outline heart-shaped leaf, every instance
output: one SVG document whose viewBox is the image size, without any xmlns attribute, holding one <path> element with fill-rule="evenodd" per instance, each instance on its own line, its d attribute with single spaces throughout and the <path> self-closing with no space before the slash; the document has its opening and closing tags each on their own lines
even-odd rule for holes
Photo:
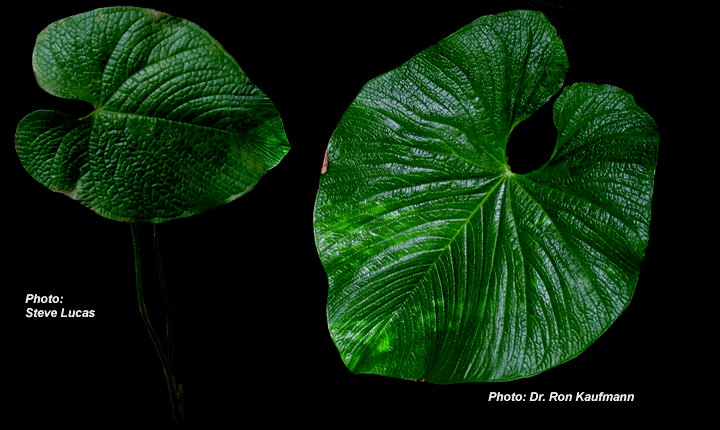
<svg viewBox="0 0 720 430">
<path fill-rule="evenodd" d="M 81 120 L 56 111 L 35 111 L 21 120 L 16 135 L 16 148 L 23 166 L 38 181 L 50 189 L 64 193 L 104 216 L 115 220 L 157 223 L 193 215 L 231 201 L 250 191 L 267 171 L 279 163 L 289 148 L 280 116 L 267 96 L 252 84 L 235 60 L 205 31 L 191 22 L 152 10 L 132 7 L 111 7 L 72 16 L 49 25 L 37 37 L 32 62 L 38 84 L 49 93 L 60 97 L 88 101 L 96 109 Z"/>
<path fill-rule="evenodd" d="M 554 28 L 540 12 L 516 11 L 480 18 L 390 72 L 368 82 L 345 113 L 329 142 L 326 173 L 322 175 L 314 216 L 316 244 L 330 283 L 327 312 L 330 333 L 347 367 L 354 372 L 378 374 L 443 383 L 508 380 L 534 375 L 577 356 L 605 331 L 631 301 L 648 238 L 653 181 L 659 141 L 656 124 L 625 91 L 608 85 L 578 84 L 565 88 L 554 104 L 554 121 L 559 133 L 552 159 L 535 171 L 522 175 L 511 172 L 504 152 L 511 130 L 560 90 L 568 64 L 564 48 Z"/>
</svg>

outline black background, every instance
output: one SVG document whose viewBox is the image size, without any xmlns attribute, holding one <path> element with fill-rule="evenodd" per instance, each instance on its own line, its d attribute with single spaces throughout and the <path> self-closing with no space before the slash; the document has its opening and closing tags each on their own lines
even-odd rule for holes
<svg viewBox="0 0 720 430">
<path fill-rule="evenodd" d="M 599 392 L 636 394 L 634 404 L 542 404 L 545 410 L 620 408 L 631 410 L 642 404 L 655 405 L 678 394 L 667 390 L 665 371 L 676 356 L 677 343 L 668 342 L 669 325 L 664 311 L 672 281 L 663 260 L 671 251 L 669 217 L 663 209 L 669 199 L 668 141 L 665 134 L 668 103 L 656 84 L 670 79 L 668 68 L 675 47 L 665 43 L 668 13 L 662 10 L 628 10 L 599 6 L 571 7 L 553 2 L 490 2 L 470 7 L 443 2 L 432 7 L 346 6 L 217 5 L 204 2 L 189 4 L 138 4 L 191 20 L 209 32 L 235 58 L 251 80 L 270 97 L 282 117 L 292 149 L 280 165 L 270 171 L 250 193 L 232 203 L 197 216 L 160 225 L 162 257 L 173 310 L 177 376 L 185 391 L 185 408 L 189 422 L 295 419 L 299 422 L 338 411 L 351 421 L 383 412 L 396 416 L 446 414 L 452 404 L 452 415 L 488 413 L 502 407 L 522 411 L 539 405 L 528 402 L 508 404 L 488 403 L 490 391 L 507 394 Z M 314 203 L 325 147 L 345 109 L 368 80 L 390 70 L 480 16 L 514 9 L 540 10 L 548 16 L 563 41 L 571 65 L 565 83 L 582 82 L 605 83 L 625 88 L 661 127 L 661 148 L 656 178 L 650 239 L 633 302 L 611 327 L 579 357 L 532 378 L 504 383 L 437 385 L 369 375 L 352 375 L 344 366 L 326 329 L 327 280 L 315 250 L 312 224 Z M 171 417 L 166 386 L 159 360 L 138 313 L 130 226 L 104 218 L 63 195 L 51 192 L 26 174 L 9 142 L 19 120 L 36 109 L 53 109 L 81 117 L 93 110 L 88 103 L 55 98 L 37 87 L 30 59 L 36 35 L 51 22 L 101 6 L 36 6 L 20 4 L 22 25 L 8 35 L 5 74 L 13 95 L 3 116 L 2 174 L 6 187 L 3 208 L 5 240 L 3 313 L 7 316 L 5 353 L 12 359 L 5 371 L 12 375 L 10 413 L 23 415 L 25 422 L 87 423 L 168 423 Z M 512 168 L 521 173 L 541 166 L 551 154 L 556 136 L 550 103 L 516 128 L 507 147 Z M 162 303 L 158 297 L 149 225 L 141 226 L 147 308 L 158 332 L 162 327 Z M 95 318 L 25 318 L 26 307 L 46 309 L 93 309 Z M 27 293 L 64 296 L 62 305 L 25 305 Z"/>
</svg>

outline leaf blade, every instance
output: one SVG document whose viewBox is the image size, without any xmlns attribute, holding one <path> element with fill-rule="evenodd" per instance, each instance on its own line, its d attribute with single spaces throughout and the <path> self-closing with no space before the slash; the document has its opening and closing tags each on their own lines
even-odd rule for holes
<svg viewBox="0 0 720 430">
<path fill-rule="evenodd" d="M 565 121 L 591 98 L 588 84 L 567 88 L 555 104 L 555 116 L 560 134 L 554 158 L 542 168 L 525 176 L 511 173 L 504 154 L 509 132 L 560 88 L 558 79 L 567 68 L 567 58 L 554 30 L 540 13 L 514 12 L 480 19 L 390 72 L 368 83 L 343 116 L 328 146 L 328 166 L 317 196 L 314 221 L 317 248 L 330 282 L 327 307 L 329 331 L 347 367 L 355 373 L 375 373 L 407 379 L 423 379 L 439 383 L 517 379 L 533 375 L 575 357 L 602 333 L 629 302 L 640 266 L 636 258 L 620 269 L 636 275 L 617 276 L 624 288 L 598 283 L 578 238 L 571 246 L 539 200 L 537 189 L 570 154 L 585 143 L 565 137 Z M 443 73 L 452 66 L 478 56 L 472 51 L 453 51 L 457 45 L 479 46 L 487 59 L 458 73 Z M 647 138 L 638 145 L 656 153 L 657 133 L 646 126 Z M 542 29 L 540 48 L 521 43 L 529 39 L 526 28 Z M 463 91 L 458 83 L 475 73 L 485 85 L 470 85 Z M 644 249 L 648 237 L 635 236 L 627 248 Z M 610 245 L 607 259 L 617 259 L 624 254 Z M 640 186 L 647 202 L 653 187 L 645 181 Z M 508 47 L 528 54 L 524 57 L 505 55 Z M 502 65 L 488 66 L 494 48 Z M 592 157 L 598 150 L 587 145 L 582 157 Z M 654 171 L 655 158 L 646 158 Z M 631 116 L 642 112 L 635 104 Z M 467 109 L 474 102 L 483 109 Z M 509 30 L 507 40 L 498 41 Z"/>
<path fill-rule="evenodd" d="M 33 66 L 39 86 L 54 95 L 88 101 L 97 108 L 82 123 L 92 125 L 83 141 L 87 143 L 86 163 L 64 182 L 73 192 L 66 193 L 105 217 L 122 221 L 157 223 L 193 215 L 233 200 L 250 191 L 265 173 L 280 162 L 289 149 L 281 119 L 270 100 L 247 77 L 234 59 L 209 34 L 193 23 L 151 10 L 131 7 L 102 8 L 52 23 L 39 35 L 33 55 Z M 42 184 L 52 182 L 53 171 L 62 170 L 62 166 L 45 164 L 28 159 L 33 153 L 49 151 L 55 143 L 37 139 L 22 129 L 29 122 L 22 120 L 16 134 L 16 148 L 27 171 Z"/>
</svg>

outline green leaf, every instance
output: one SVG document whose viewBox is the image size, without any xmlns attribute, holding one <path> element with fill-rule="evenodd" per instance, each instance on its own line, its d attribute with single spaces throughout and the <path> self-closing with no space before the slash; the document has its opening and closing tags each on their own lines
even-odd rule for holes
<svg viewBox="0 0 720 430">
<path fill-rule="evenodd" d="M 250 191 L 266 172 L 279 163 L 289 148 L 280 116 L 267 96 L 250 81 L 234 59 L 205 31 L 191 22 L 152 10 L 132 7 L 114 7 L 94 10 L 52 23 L 39 34 L 33 53 L 32 63 L 38 84 L 49 93 L 59 97 L 84 100 L 96 107 L 88 116 L 78 119 L 53 111 L 35 111 L 21 120 L 16 133 L 16 148 L 23 166 L 36 180 L 54 191 L 65 193 L 105 217 L 122 221 L 158 223 L 197 214 L 235 199 Z"/>
<path fill-rule="evenodd" d="M 344 362 L 351 371 L 444 383 L 509 380 L 534 375 L 577 356 L 605 331 L 628 304 L 633 294 L 648 238 L 652 191 L 659 139 L 656 124 L 625 91 L 608 85 L 578 84 L 565 88 L 554 104 L 554 121 L 559 133 L 553 157 L 539 169 L 522 175 L 511 172 L 505 153 L 510 131 L 559 91 L 569 62 L 555 29 L 540 12 L 516 11 L 480 18 L 391 71 L 368 82 L 344 114 L 328 145 L 326 174 L 322 175 L 314 216 L 316 244 L 329 281 L 327 312 L 330 333 Z"/>
</svg>

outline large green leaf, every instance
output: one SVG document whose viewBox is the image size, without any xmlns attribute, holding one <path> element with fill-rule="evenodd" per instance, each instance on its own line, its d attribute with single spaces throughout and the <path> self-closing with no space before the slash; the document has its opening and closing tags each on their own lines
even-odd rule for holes
<svg viewBox="0 0 720 430">
<path fill-rule="evenodd" d="M 152 10 L 132 7 L 111 7 L 72 16 L 49 25 L 38 35 L 31 63 L 39 85 L 49 93 L 60 97 L 88 101 L 96 109 L 81 120 L 56 111 L 35 111 L 20 121 L 16 135 L 16 148 L 23 166 L 38 181 L 50 189 L 64 193 L 104 216 L 115 220 L 157 223 L 193 215 L 231 201 L 250 191 L 267 171 L 279 163 L 289 148 L 280 116 L 267 96 L 252 84 L 235 60 L 208 33 L 191 22 Z"/>
<path fill-rule="evenodd" d="M 531 376 L 577 356 L 605 331 L 627 306 L 633 294 L 648 238 L 653 181 L 659 137 L 655 123 L 625 91 L 608 85 L 578 84 L 565 88 L 554 104 L 554 121 L 559 132 L 553 157 L 538 170 L 522 175 L 511 172 L 505 154 L 510 131 L 561 88 L 568 62 L 561 40 L 543 14 L 519 10 L 478 19 L 397 68 L 367 83 L 347 110 L 328 144 L 327 171 L 321 178 L 314 219 L 316 244 L 329 280 L 327 314 L 330 333 L 347 367 L 354 372 L 379 374 L 444 383 L 505 380 Z"/>
</svg>

